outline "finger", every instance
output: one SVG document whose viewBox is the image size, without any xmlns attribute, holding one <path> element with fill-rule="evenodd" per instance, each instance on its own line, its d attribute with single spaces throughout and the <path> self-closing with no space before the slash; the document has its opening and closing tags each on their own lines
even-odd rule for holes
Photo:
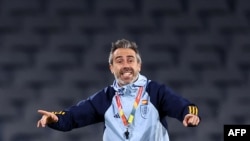
<svg viewBox="0 0 250 141">
<path fill-rule="evenodd" d="M 192 116 L 191 114 L 188 114 L 184 117 L 183 124 L 186 128 L 187 127 L 190 121 L 189 121 Z"/>
<path fill-rule="evenodd" d="M 193 116 L 193 117 L 189 119 L 188 124 L 190 126 L 197 126 L 199 123 L 199 117 L 195 116 Z"/>
<path fill-rule="evenodd" d="M 39 121 L 39 125 L 43 127 L 45 127 L 46 123 L 47 125 L 47 120 L 48 116 L 44 115 Z"/>
<path fill-rule="evenodd" d="M 188 126 L 187 122 L 183 122 L 183 124 L 186 128 Z"/>
<path fill-rule="evenodd" d="M 190 117 L 188 120 L 188 124 L 193 124 L 194 122 L 194 117 Z"/>
<path fill-rule="evenodd" d="M 52 120 L 57 122 L 58 120 L 58 118 L 54 113 L 43 110 L 38 110 L 38 113 L 43 114 L 45 116 L 47 116 L 47 118 L 51 118 Z"/>
<path fill-rule="evenodd" d="M 200 121 L 199 117 L 197 117 L 195 123 L 197 125 L 199 125 Z"/>
<path fill-rule="evenodd" d="M 43 125 L 40 119 L 37 123 L 37 125 L 38 129 L 40 127 L 45 127 L 44 123 Z"/>
<path fill-rule="evenodd" d="M 38 110 L 38 114 L 39 112 L 40 114 L 50 116 L 51 114 L 52 113 L 44 110 Z"/>
<path fill-rule="evenodd" d="M 188 125 L 187 119 L 186 118 L 184 121 L 183 119 L 183 124 L 186 128 Z"/>
<path fill-rule="evenodd" d="M 194 116 L 193 119 L 193 124 L 197 125 L 199 122 L 199 117 L 198 116 Z"/>
<path fill-rule="evenodd" d="M 37 128 L 41 127 L 40 126 L 40 119 L 37 123 Z"/>
</svg>

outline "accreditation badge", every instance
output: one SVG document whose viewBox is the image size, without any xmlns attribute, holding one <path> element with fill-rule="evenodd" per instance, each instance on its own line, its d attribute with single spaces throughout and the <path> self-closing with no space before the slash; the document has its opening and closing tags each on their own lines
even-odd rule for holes
<svg viewBox="0 0 250 141">
<path fill-rule="evenodd" d="M 148 107 L 148 101 L 146 100 L 142 100 L 142 105 L 140 105 L 140 112 L 142 117 L 146 119 L 147 118 L 147 114 L 149 110 Z"/>
</svg>

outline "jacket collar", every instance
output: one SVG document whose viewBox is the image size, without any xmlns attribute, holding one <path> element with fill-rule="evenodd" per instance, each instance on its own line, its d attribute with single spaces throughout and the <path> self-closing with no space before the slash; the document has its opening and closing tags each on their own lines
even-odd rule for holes
<svg viewBox="0 0 250 141">
<path fill-rule="evenodd" d="M 117 90 L 118 94 L 123 95 L 123 94 L 128 95 L 136 95 L 136 93 L 139 87 L 144 86 L 146 86 L 147 80 L 148 79 L 144 76 L 140 74 L 139 73 L 138 78 L 135 82 L 125 85 L 121 87 L 118 84 L 116 80 L 114 81 L 112 86 L 115 90 L 116 92 Z"/>
</svg>

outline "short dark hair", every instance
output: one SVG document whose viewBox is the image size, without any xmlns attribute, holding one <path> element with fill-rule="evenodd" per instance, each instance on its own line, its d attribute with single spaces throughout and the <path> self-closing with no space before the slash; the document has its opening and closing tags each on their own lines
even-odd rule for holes
<svg viewBox="0 0 250 141">
<path fill-rule="evenodd" d="M 139 63 L 143 63 L 142 62 L 138 48 L 135 42 L 131 42 L 131 41 L 124 39 L 120 39 L 122 40 L 118 40 L 114 43 L 112 43 L 111 52 L 110 50 L 109 59 L 109 64 L 113 64 L 113 54 L 116 49 L 121 48 L 128 48 L 134 50 L 136 54 L 137 60 Z"/>
</svg>

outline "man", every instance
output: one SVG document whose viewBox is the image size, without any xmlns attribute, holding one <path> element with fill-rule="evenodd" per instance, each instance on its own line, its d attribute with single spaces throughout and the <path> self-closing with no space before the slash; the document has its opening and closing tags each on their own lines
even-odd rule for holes
<svg viewBox="0 0 250 141">
<path fill-rule="evenodd" d="M 164 85 L 151 80 L 140 74 L 141 66 L 142 61 L 136 43 L 124 39 L 113 42 L 109 58 L 109 65 L 111 73 L 114 75 L 115 79 L 112 85 L 108 86 L 97 92 L 92 96 L 85 100 L 80 101 L 78 104 L 59 112 L 50 112 L 42 110 L 37 111 L 44 116 L 37 122 L 37 127 L 44 127 L 47 125 L 51 128 L 62 131 L 69 131 L 75 128 L 83 127 L 92 124 L 100 122 L 104 122 L 103 141 L 122 141 L 126 140 L 133 141 L 169 141 L 169 138 L 166 117 L 167 116 L 178 119 L 182 122 L 184 126 L 197 126 L 200 121 L 198 114 L 198 109 L 195 105 L 179 95 L 175 94 L 171 89 Z"/>
</svg>

